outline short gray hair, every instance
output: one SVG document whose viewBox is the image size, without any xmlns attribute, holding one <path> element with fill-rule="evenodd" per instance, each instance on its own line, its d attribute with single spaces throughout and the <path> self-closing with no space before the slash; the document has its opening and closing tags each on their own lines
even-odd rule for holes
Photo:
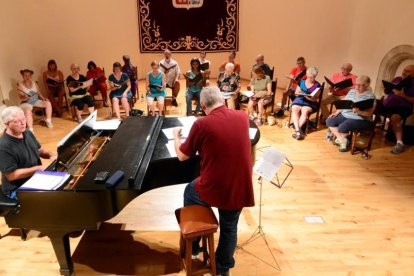
<svg viewBox="0 0 414 276">
<path fill-rule="evenodd" d="M 226 63 L 225 68 L 226 69 L 230 67 L 231 67 L 231 68 L 234 72 L 235 65 L 232 63 Z"/>
<path fill-rule="evenodd" d="M 1 120 L 3 124 L 7 124 L 9 122 L 13 120 L 14 115 L 19 114 L 24 114 L 23 110 L 19 107 L 15 106 L 9 106 L 4 109 L 1 114 Z"/>
<path fill-rule="evenodd" d="M 316 77 L 318 73 L 318 69 L 315 67 L 310 67 L 306 70 L 306 74 L 309 74 L 314 76 L 315 77 Z"/>
<path fill-rule="evenodd" d="M 210 108 L 215 105 L 221 103 L 219 104 L 224 104 L 224 100 L 220 90 L 217 86 L 208 86 L 204 88 L 203 88 L 200 95 L 200 103 L 204 105 L 205 105 L 206 108 Z"/>
</svg>

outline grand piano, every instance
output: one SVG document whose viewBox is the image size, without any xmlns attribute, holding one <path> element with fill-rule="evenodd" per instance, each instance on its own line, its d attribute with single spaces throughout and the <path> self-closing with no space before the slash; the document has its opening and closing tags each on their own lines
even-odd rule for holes
<svg viewBox="0 0 414 276">
<path fill-rule="evenodd" d="M 6 215 L 5 220 L 9 227 L 16 228 L 37 230 L 50 238 L 60 267 L 60 274 L 70 276 L 73 272 L 73 263 L 71 257 L 69 242 L 69 234 L 76 231 L 93 230 L 98 230 L 101 223 L 114 217 L 134 198 L 152 189 L 170 185 L 190 182 L 199 175 L 199 156 L 181 162 L 175 157 L 171 157 L 165 145 L 168 141 L 161 129 L 182 125 L 177 118 L 157 117 L 130 117 L 123 121 L 116 131 L 94 130 L 88 120 L 71 132 L 58 147 L 58 158 L 48 169 L 53 170 L 70 172 L 73 177 L 70 182 L 57 190 L 51 191 L 30 191 L 24 190 L 18 191 L 19 207 Z M 118 170 L 122 170 L 126 174 L 120 183 L 113 188 L 108 188 L 103 184 L 94 183 L 95 174 L 100 171 L 107 171 L 111 174 Z M 251 141 L 253 154 L 256 145 L 260 138 L 260 132 L 258 131 Z M 257 128 L 252 121 L 250 127 Z"/>
</svg>

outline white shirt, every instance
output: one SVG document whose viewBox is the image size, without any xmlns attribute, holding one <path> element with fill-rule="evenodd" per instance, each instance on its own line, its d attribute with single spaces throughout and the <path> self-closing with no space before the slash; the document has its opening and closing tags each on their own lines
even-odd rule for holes
<svg viewBox="0 0 414 276">
<path fill-rule="evenodd" d="M 167 81 L 166 81 L 168 86 L 172 87 L 174 84 L 175 80 L 181 73 L 180 67 L 176 61 L 172 59 L 169 59 L 169 62 L 166 61 L 166 59 L 164 59 L 160 61 L 160 69 L 166 76 Z"/>
</svg>

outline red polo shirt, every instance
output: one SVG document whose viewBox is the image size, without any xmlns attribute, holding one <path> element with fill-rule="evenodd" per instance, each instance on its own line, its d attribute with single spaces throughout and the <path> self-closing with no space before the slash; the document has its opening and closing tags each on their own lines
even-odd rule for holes
<svg viewBox="0 0 414 276">
<path fill-rule="evenodd" d="M 254 206 L 254 196 L 252 184 L 252 176 L 251 145 L 249 135 L 249 123 L 248 118 L 244 112 L 235 110 L 231 110 L 224 106 L 220 106 L 211 111 L 211 113 L 205 117 L 198 119 L 194 124 L 186 141 L 181 145 L 180 149 L 186 156 L 193 156 L 198 152 L 201 158 L 200 169 L 200 175 L 196 180 L 195 187 L 199 194 L 201 200 L 212 206 L 226 210 L 233 210 L 240 209 L 244 207 Z"/>
<path fill-rule="evenodd" d="M 290 72 L 290 76 L 294 78 L 300 74 L 303 70 L 307 70 L 307 68 L 305 65 L 304 69 L 302 69 L 298 67 L 293 68 Z M 295 82 L 293 82 L 293 87 L 296 91 L 297 85 L 297 83 Z M 307 75 L 305 74 L 301 79 L 301 80 L 305 80 L 307 79 Z"/>
</svg>

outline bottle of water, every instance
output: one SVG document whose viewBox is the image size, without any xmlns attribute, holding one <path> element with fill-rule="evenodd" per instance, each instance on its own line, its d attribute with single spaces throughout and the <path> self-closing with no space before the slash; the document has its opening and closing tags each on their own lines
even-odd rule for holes
<svg viewBox="0 0 414 276">
<path fill-rule="evenodd" d="M 329 129 L 326 134 L 326 142 L 330 142 L 332 140 L 333 134 Z"/>
</svg>

